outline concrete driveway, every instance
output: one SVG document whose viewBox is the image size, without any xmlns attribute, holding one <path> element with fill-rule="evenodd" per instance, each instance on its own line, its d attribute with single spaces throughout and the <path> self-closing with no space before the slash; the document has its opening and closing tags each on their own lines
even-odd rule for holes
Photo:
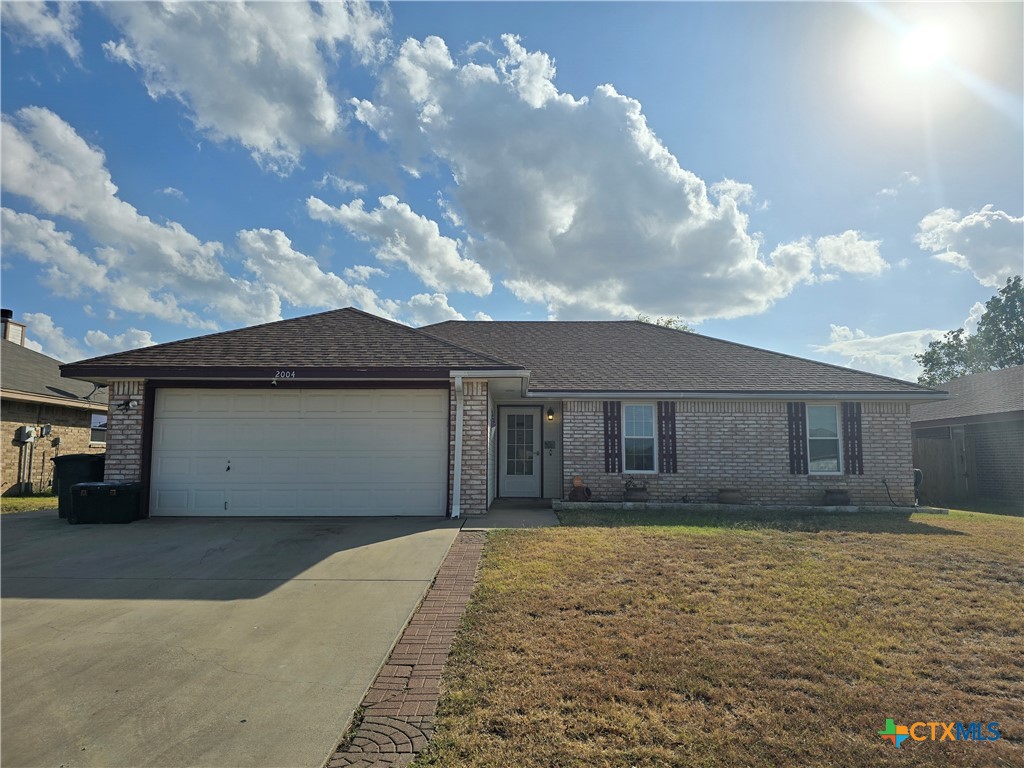
<svg viewBox="0 0 1024 768">
<path fill-rule="evenodd" d="M 2 763 L 5 768 L 20 766 L 321 766 L 434 576 L 457 533 L 460 522 L 417 518 L 271 520 L 154 519 L 123 525 L 69 526 L 52 512 L 5 515 L 0 519 L 2 542 Z"/>
</svg>

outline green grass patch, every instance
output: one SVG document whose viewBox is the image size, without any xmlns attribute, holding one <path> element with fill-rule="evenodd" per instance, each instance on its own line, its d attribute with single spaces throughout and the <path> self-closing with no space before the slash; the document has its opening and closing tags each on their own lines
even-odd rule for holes
<svg viewBox="0 0 1024 768">
<path fill-rule="evenodd" d="M 1024 622 L 1020 609 L 1024 528 L 1020 519 L 964 513 L 945 515 L 817 515 L 641 513 L 563 514 L 564 528 L 493 532 L 489 537 L 479 582 L 445 673 L 437 734 L 416 766 L 878 766 L 933 765 L 977 766 L 1024 764 Z M 888 717 L 907 725 L 917 721 L 999 721 L 1005 737 L 997 742 L 908 742 L 899 751 L 876 735 Z"/>
<path fill-rule="evenodd" d="M 0 513 L 5 514 L 30 511 L 57 509 L 58 503 L 58 497 L 53 494 L 41 494 L 43 495 L 19 496 L 6 496 L 0 497 Z"/>
</svg>

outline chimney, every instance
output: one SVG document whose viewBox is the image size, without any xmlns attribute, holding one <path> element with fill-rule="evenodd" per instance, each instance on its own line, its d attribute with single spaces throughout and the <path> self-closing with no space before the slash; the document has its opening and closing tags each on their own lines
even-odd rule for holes
<svg viewBox="0 0 1024 768">
<path fill-rule="evenodd" d="M 25 340 L 25 325 L 13 321 L 13 311 L 9 309 L 0 309 L 0 337 L 11 342 L 24 346 Z"/>
</svg>

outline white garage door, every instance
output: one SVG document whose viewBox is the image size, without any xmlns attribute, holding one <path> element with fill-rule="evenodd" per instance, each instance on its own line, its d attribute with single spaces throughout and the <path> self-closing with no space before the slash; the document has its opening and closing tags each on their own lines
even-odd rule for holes
<svg viewBox="0 0 1024 768">
<path fill-rule="evenodd" d="M 446 390 L 290 390 L 160 389 L 156 391 L 153 432 L 150 515 L 157 516 L 247 516 L 444 515 L 447 508 L 448 402 Z"/>
</svg>

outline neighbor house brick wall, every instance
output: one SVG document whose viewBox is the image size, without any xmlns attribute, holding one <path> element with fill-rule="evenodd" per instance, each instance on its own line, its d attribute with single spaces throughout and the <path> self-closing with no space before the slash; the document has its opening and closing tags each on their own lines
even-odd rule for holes
<svg viewBox="0 0 1024 768">
<path fill-rule="evenodd" d="M 463 379 L 463 428 L 462 451 L 462 474 L 460 512 L 464 515 L 484 514 L 487 510 L 488 456 L 488 385 L 486 381 Z M 453 379 L 450 384 L 450 414 L 451 436 L 449 450 L 449 489 L 454 488 L 454 456 L 456 417 L 456 404 L 455 383 Z M 449 511 L 453 501 L 449 491 Z"/>
<path fill-rule="evenodd" d="M 51 404 L 33 403 L 3 399 L 1 409 L 0 433 L 3 437 L 0 459 L 0 490 L 3 494 L 20 492 L 16 485 L 21 460 L 28 461 L 29 448 L 22 455 L 21 444 L 14 439 L 18 427 L 48 424 L 53 428 L 49 437 L 36 439 L 29 480 L 35 493 L 46 491 L 52 484 L 54 463 L 50 460 L 55 456 L 78 453 L 103 453 L 105 447 L 101 444 L 90 447 L 92 411 Z M 53 444 L 59 439 L 59 447 Z"/>
<path fill-rule="evenodd" d="M 967 436 L 973 447 L 974 469 L 975 476 L 971 491 L 973 495 L 984 498 L 993 498 L 1024 503 L 1024 425 L 1024 421 L 1000 422 L 972 424 L 967 425 Z"/>
<path fill-rule="evenodd" d="M 105 463 L 104 479 L 108 481 L 127 482 L 142 482 L 142 456 L 144 413 L 144 380 L 115 380 L 110 383 L 108 391 L 109 405 L 108 411 L 107 452 Z M 134 400 L 138 402 L 137 408 L 123 408 L 118 405 L 128 400 Z"/>
<path fill-rule="evenodd" d="M 890 504 L 882 479 L 886 479 L 895 502 L 902 505 L 914 504 L 909 406 L 901 403 L 871 402 L 862 403 L 863 475 L 791 475 L 789 469 L 787 403 L 780 401 L 676 401 L 677 473 L 658 474 L 638 473 L 648 484 L 652 502 L 715 502 L 719 488 L 739 488 L 749 502 L 771 504 L 821 504 L 825 489 L 847 489 L 854 504 Z M 604 473 L 604 423 L 601 401 L 571 401 L 564 401 L 564 455 L 563 498 L 567 497 L 574 475 L 581 475 L 596 500 L 620 501 L 623 495 L 623 475 Z"/>
</svg>

